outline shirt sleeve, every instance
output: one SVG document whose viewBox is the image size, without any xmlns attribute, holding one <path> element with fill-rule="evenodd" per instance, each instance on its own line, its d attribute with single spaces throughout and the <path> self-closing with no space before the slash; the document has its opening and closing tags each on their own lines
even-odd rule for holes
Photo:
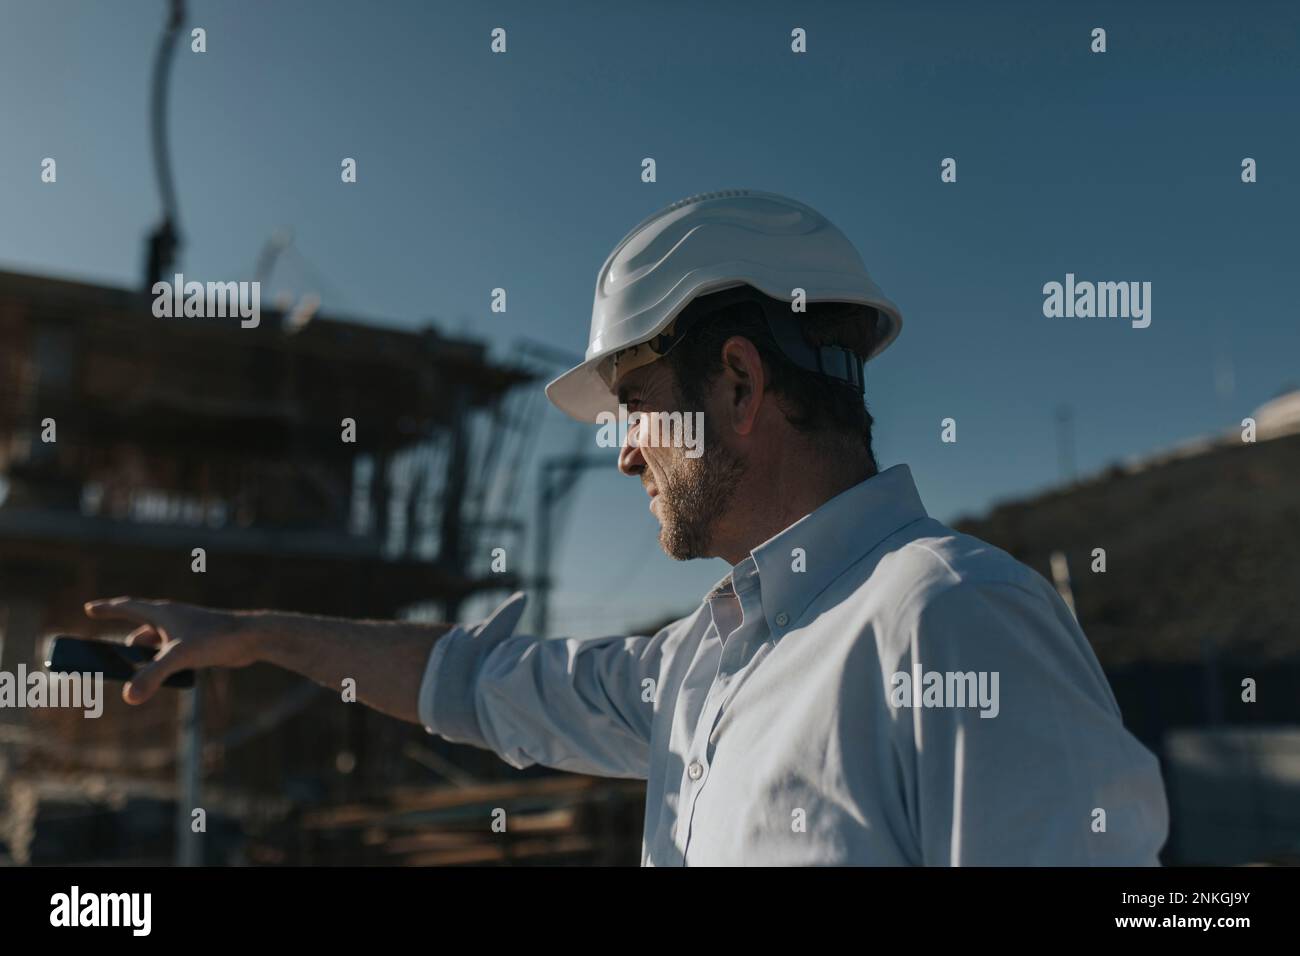
<svg viewBox="0 0 1300 956">
<path fill-rule="evenodd" d="M 900 670 L 912 673 L 913 707 L 895 712 L 901 762 L 909 768 L 910 811 L 922 860 L 927 865 L 1156 865 L 1168 828 L 1167 804 L 1157 759 L 1124 728 L 1117 704 L 1089 644 L 1066 606 L 1044 581 L 1041 591 L 1008 582 L 959 582 L 920 610 Z M 950 675 L 984 675 L 984 693 L 977 705 L 953 706 L 959 699 L 944 697 L 945 706 L 925 706 L 926 674 L 937 673 L 947 685 Z"/>
<path fill-rule="evenodd" d="M 527 599 L 517 592 L 479 625 L 454 627 L 434 644 L 423 676 L 418 704 L 420 720 L 427 731 L 449 740 L 492 750 L 508 763 L 520 769 L 536 764 L 594 775 L 645 779 L 648 775 L 650 740 L 664 633 L 651 637 L 612 637 L 592 639 L 545 639 L 513 634 Z"/>
</svg>

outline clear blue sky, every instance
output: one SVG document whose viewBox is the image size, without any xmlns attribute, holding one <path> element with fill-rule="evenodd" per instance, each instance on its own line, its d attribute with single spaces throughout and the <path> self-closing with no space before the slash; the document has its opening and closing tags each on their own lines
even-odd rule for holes
<svg viewBox="0 0 1300 956">
<path fill-rule="evenodd" d="M 947 520 L 1050 486 L 1059 476 L 1052 410 L 1073 405 L 1081 472 L 1235 422 L 1300 375 L 1296 221 L 1300 208 L 1300 5 L 1293 3 L 715 3 L 391 3 L 192 0 L 187 25 L 207 28 L 208 53 L 177 52 L 171 101 L 173 152 L 186 244 L 180 266 L 197 278 L 249 278 L 262 242 L 282 226 L 323 276 L 324 309 L 406 328 L 429 322 L 491 340 L 502 358 L 521 335 L 583 351 L 595 274 L 612 245 L 643 216 L 684 195 L 747 186 L 790 194 L 823 211 L 848 234 L 906 318 L 901 338 L 867 373 L 881 465 L 909 462 L 931 513 Z M 138 283 L 144 237 L 159 215 L 147 134 L 148 79 L 164 2 L 0 2 L 0 267 L 121 285 Z M 608 631 L 690 607 L 726 569 L 719 561 L 676 564 L 659 554 L 640 484 L 620 477 L 611 470 L 586 482 L 561 557 L 556 623 L 577 635 Z M 1153 325 L 1140 331 L 1119 320 L 1045 319 L 1041 287 L 1070 271 L 1083 279 L 1152 281 Z M 489 289 L 508 288 L 509 313 L 489 312 Z M 359 160 L 359 183 L 339 183 L 341 157 Z M 39 161 L 58 159 L 58 186 L 39 183 Z M 563 441 L 559 412 L 548 412 L 543 440 Z M 506 28 L 510 52 L 493 56 L 488 32 Z M 789 52 L 792 27 L 808 30 L 808 54 Z M 957 158 L 958 183 L 940 183 L 939 161 Z M 1108 53 L 1089 52 L 1092 27 L 1108 30 Z M 1258 160 L 1259 183 L 1240 183 L 1240 161 Z M 939 442 L 942 418 L 958 420 L 958 443 Z M 658 160 L 658 183 L 639 181 L 644 156 Z M 1231 369 L 1231 387 L 1216 387 L 1216 368 Z"/>
</svg>

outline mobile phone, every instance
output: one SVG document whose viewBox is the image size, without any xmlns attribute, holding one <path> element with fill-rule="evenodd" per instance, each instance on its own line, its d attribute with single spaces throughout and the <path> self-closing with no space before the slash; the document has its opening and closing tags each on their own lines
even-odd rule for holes
<svg viewBox="0 0 1300 956">
<path fill-rule="evenodd" d="M 154 648 L 83 639 L 65 635 L 56 635 L 50 640 L 46 663 L 47 670 L 57 673 L 102 673 L 106 679 L 127 682 L 133 678 L 138 665 L 150 662 L 154 656 Z M 172 674 L 163 682 L 163 686 L 179 688 L 194 687 L 196 673 L 190 669 Z"/>
</svg>

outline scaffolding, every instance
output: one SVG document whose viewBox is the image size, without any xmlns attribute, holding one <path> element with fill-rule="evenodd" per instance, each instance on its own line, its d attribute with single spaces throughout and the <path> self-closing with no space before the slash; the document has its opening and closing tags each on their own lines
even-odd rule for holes
<svg viewBox="0 0 1300 956">
<path fill-rule="evenodd" d="M 256 328 L 241 328 L 238 319 L 158 319 L 147 294 L 0 271 L 0 670 L 40 666 L 48 633 L 93 634 L 80 608 L 89 597 L 131 594 L 228 607 L 266 607 L 347 617 L 396 618 L 421 610 L 452 620 L 468 597 L 518 588 L 518 574 L 491 570 L 493 549 L 523 553 L 519 482 L 532 452 L 535 374 L 523 365 L 491 362 L 483 344 L 444 336 L 432 327 L 407 332 L 339 319 L 264 311 Z M 0 841 L 16 860 L 31 859 L 44 804 L 60 806 L 65 822 L 90 804 L 183 799 L 184 781 L 204 775 L 208 812 L 239 819 L 281 819 L 286 805 L 323 807 L 430 782 L 430 767 L 408 755 L 413 741 L 433 755 L 422 731 L 360 708 L 339 707 L 334 696 L 270 668 L 255 667 L 237 677 L 218 670 L 201 681 L 203 733 L 181 733 L 195 706 L 130 708 L 111 698 L 100 721 L 55 711 L 0 711 Z M 495 757 L 445 745 L 436 759 L 475 780 L 494 772 Z M 152 859 L 169 852 L 155 835 L 128 853 L 103 844 L 70 850 L 73 859 L 110 855 Z M 192 555 L 204 550 L 206 571 L 195 573 Z"/>
</svg>

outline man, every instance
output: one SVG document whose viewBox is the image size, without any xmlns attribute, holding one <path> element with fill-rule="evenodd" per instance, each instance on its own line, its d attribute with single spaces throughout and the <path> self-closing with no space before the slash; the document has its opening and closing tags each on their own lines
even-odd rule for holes
<svg viewBox="0 0 1300 956">
<path fill-rule="evenodd" d="M 336 688 L 351 676 L 364 702 L 452 740 L 489 748 L 517 768 L 539 763 L 566 770 L 647 780 L 644 864 L 1154 864 L 1167 831 L 1167 808 L 1156 759 L 1125 730 L 1108 683 L 1073 615 L 1041 576 L 997 549 L 928 518 L 905 465 L 878 472 L 863 393 L 863 364 L 897 337 L 902 317 L 871 280 L 849 241 L 821 215 L 801 203 L 766 193 L 729 191 L 684 199 L 640 224 L 616 247 L 599 274 L 587 360 L 548 386 L 549 398 L 571 416 L 591 422 L 623 405 L 639 419 L 618 457 L 620 471 L 641 480 L 660 525 L 662 547 L 674 559 L 720 556 L 734 567 L 691 614 L 653 635 L 545 641 L 514 633 L 524 600 L 516 594 L 484 622 L 468 627 L 333 620 L 263 611 L 231 612 L 122 598 L 88 605 L 90 616 L 138 622 L 131 640 L 160 648 L 125 691 L 130 702 L 144 701 L 176 669 L 269 661 Z M 702 412 L 704 453 L 690 455 L 669 429 L 644 426 Z"/>
</svg>

